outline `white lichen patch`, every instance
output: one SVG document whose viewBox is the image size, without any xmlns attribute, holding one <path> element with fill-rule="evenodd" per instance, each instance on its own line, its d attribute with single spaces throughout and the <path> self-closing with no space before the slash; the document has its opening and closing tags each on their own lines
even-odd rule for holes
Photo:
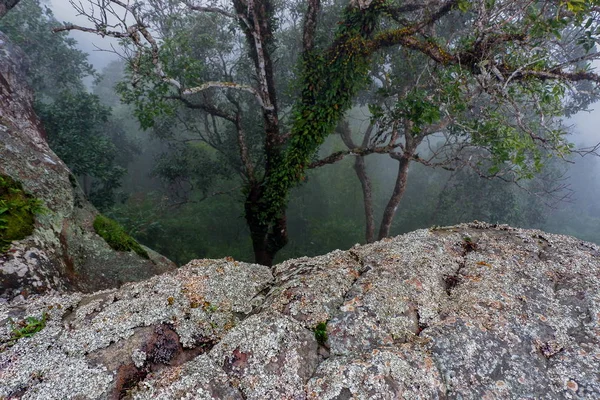
<svg viewBox="0 0 600 400">
<path fill-rule="evenodd" d="M 136 328 L 166 323 L 173 326 L 183 346 L 194 347 L 198 338 L 217 340 L 236 324 L 238 318 L 233 312 L 249 312 L 251 301 L 272 278 L 268 268 L 249 264 L 230 266 L 228 262 L 218 260 L 202 268 L 194 267 L 193 263 L 172 273 L 159 276 L 143 282 L 128 284 L 117 290 L 108 290 L 85 296 L 78 294 L 70 296 L 51 296 L 0 305 L 0 315 L 7 316 L 18 310 L 20 315 L 40 317 L 44 311 L 49 313 L 47 326 L 32 337 L 19 340 L 14 346 L 0 355 L 1 397 L 27 388 L 27 393 L 47 393 L 55 384 L 53 378 L 38 378 L 50 376 L 62 377 L 72 375 L 74 381 L 70 380 L 70 384 L 82 384 L 88 380 L 90 389 L 81 388 L 82 398 L 92 398 L 107 389 L 114 378 L 111 372 L 87 366 L 86 355 L 132 336 Z M 207 283 L 205 292 L 195 294 L 220 307 L 214 308 L 194 308 L 183 286 L 197 279 L 203 279 Z M 0 337 L 10 336 L 10 326 L 3 326 Z M 144 364 L 140 353 L 134 353 L 136 365 Z M 216 269 L 227 271 L 227 275 L 222 275 L 216 280 Z M 41 398 L 65 398 L 62 388 L 55 397 L 36 397 Z M 71 393 L 79 393 L 74 388 Z"/>
<path fill-rule="evenodd" d="M 72 392 L 81 399 L 106 398 L 113 392 L 115 371 L 103 370 L 102 357 L 123 353 L 126 362 L 143 369 L 159 359 L 161 346 L 191 349 L 183 365 L 175 363 L 134 383 L 129 394 L 138 399 L 222 399 L 341 398 L 388 399 L 397 398 L 426 399 L 439 397 L 466 398 L 600 398 L 600 252 L 597 246 L 568 237 L 477 222 L 453 227 L 419 231 L 347 251 L 337 251 L 320 257 L 291 260 L 275 267 L 275 279 L 267 268 L 228 260 L 197 260 L 175 272 L 93 295 L 49 296 L 0 304 L 0 338 L 10 337 L 8 318 L 49 315 L 47 327 L 32 337 L 22 339 L 0 355 L 0 398 L 22 393 L 25 398 L 69 398 Z M 319 322 L 328 323 L 316 333 L 312 330 Z M 169 342 L 174 330 L 180 339 Z M 145 340 L 156 340 L 142 349 Z"/>
</svg>

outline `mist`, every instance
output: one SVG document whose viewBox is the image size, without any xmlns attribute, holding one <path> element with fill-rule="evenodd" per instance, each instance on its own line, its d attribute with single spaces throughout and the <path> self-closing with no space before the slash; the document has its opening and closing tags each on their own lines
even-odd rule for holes
<svg viewBox="0 0 600 400">
<path fill-rule="evenodd" d="M 126 72 L 126 60 L 111 52 L 113 48 L 125 56 L 117 39 L 71 30 L 67 34 L 74 42 L 60 45 L 78 52 L 95 70 L 84 70 L 82 60 L 72 61 L 76 71 L 69 86 L 63 81 L 42 84 L 31 78 L 41 105 L 42 122 L 53 126 L 58 110 L 47 107 L 61 100 L 65 92 L 82 91 L 96 98 L 84 112 L 98 112 L 98 121 L 85 133 L 100 139 L 94 150 L 104 152 L 93 168 L 81 167 L 70 152 L 75 151 L 58 121 L 50 144 L 75 172 L 84 191 L 101 212 L 120 223 L 134 238 L 182 265 L 192 259 L 231 257 L 246 261 L 254 261 L 253 244 L 246 214 L 248 182 L 252 180 L 245 157 L 255 162 L 256 174 L 264 173 L 260 163 L 269 156 L 260 148 L 264 140 L 259 111 L 246 96 L 234 99 L 224 108 L 244 110 L 242 125 L 248 144 L 247 155 L 239 159 L 234 126 L 179 103 L 165 112 L 158 103 L 139 104 L 135 96 L 149 96 L 124 85 L 132 76 Z M 374 117 L 368 107 L 379 100 L 383 111 L 392 104 L 377 98 L 377 91 L 386 87 L 385 76 L 409 76 L 407 71 L 394 71 L 393 55 L 361 93 L 362 99 L 351 106 L 343 116 L 350 133 L 345 137 L 339 125 L 320 145 L 311 162 L 315 163 L 337 153 L 349 153 L 332 162 L 310 168 L 290 193 L 286 212 L 289 241 L 277 254 L 276 261 L 320 254 L 366 242 L 365 192 L 357 173 L 357 159 L 362 158 L 368 178 L 375 237 L 390 206 L 396 211 L 388 230 L 389 235 L 397 235 L 417 229 L 456 224 L 476 220 L 566 234 L 600 244 L 600 163 L 595 153 L 582 157 L 576 153 L 544 159 L 544 166 L 532 176 L 513 177 L 514 169 L 487 174 L 495 166 L 490 158 L 470 169 L 467 162 L 448 161 L 444 148 L 457 145 L 444 140 L 444 135 L 427 137 L 414 150 L 399 204 L 387 206 L 396 193 L 400 154 L 361 154 L 346 145 L 348 137 L 358 147 Z M 189 51 L 211 60 L 220 54 L 227 70 L 237 68 L 230 78 L 254 85 L 252 64 L 240 60 L 244 47 L 243 34 L 233 28 L 224 28 L 213 34 L 221 40 L 231 40 L 231 48 L 219 48 L 205 31 L 198 35 L 198 48 L 173 36 L 175 51 Z M 599 141 L 600 111 L 595 94 L 575 115 L 562 119 L 571 134 L 567 138 L 578 148 L 592 147 Z M 278 54 L 276 85 L 291 84 L 280 95 L 282 115 L 290 113 L 299 91 L 290 83 L 296 79 L 297 58 Z M 46 3 L 57 21 L 89 26 L 89 21 L 78 14 L 66 0 L 52 0 Z M 377 143 L 396 128 L 381 121 L 377 126 L 381 139 L 373 134 L 372 143 Z M 209 104 L 221 105 L 229 99 L 215 91 L 201 100 Z M 11 28 L 17 38 L 19 12 L 25 12 L 21 4 L 14 12 Z M 294 40 L 277 44 L 282 54 L 292 47 Z M 150 110 L 157 118 L 144 122 L 143 112 Z M 203 64 L 202 73 L 208 76 L 214 66 Z M 332 35 L 332 31 L 317 32 L 323 41 Z M 282 10 L 282 14 L 292 19 L 294 10 Z M 286 25 L 292 33 L 295 24 L 292 20 Z M 190 22 L 190 30 L 202 28 Z M 431 125 L 440 117 L 432 114 Z M 182 79 L 197 79 L 181 73 Z M 22 0 L 28 4 L 36 4 L 34 0 Z M 286 121 L 285 132 L 293 122 Z M 86 119 L 86 115 L 68 117 Z M 470 114 L 465 120 L 476 119 Z"/>
</svg>

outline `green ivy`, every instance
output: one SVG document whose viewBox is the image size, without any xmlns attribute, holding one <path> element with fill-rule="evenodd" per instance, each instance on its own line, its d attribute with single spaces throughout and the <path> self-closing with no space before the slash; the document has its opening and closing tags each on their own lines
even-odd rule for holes
<svg viewBox="0 0 600 400">
<path fill-rule="evenodd" d="M 367 82 L 370 63 L 370 53 L 367 42 L 378 23 L 386 2 L 381 0 L 373 2 L 367 10 L 349 7 L 345 10 L 343 22 L 339 24 L 332 47 L 326 52 L 314 52 L 304 55 L 301 66 L 301 98 L 295 105 L 292 116 L 292 133 L 287 147 L 282 157 L 274 162 L 278 164 L 265 182 L 264 208 L 261 213 L 261 218 L 266 221 L 273 221 L 285 206 L 290 189 L 305 179 L 304 173 L 313 155 L 326 138 L 334 129 L 346 110 L 350 108 L 355 95 Z"/>
</svg>

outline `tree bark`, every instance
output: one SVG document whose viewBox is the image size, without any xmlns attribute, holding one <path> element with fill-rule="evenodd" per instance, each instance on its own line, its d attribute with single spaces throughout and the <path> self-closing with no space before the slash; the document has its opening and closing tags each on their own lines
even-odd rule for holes
<svg viewBox="0 0 600 400">
<path fill-rule="evenodd" d="M 354 168 L 361 185 L 363 196 L 363 201 L 365 216 L 365 239 L 367 243 L 371 243 L 375 241 L 375 228 L 371 182 L 366 171 L 366 163 L 363 155 L 357 155 L 355 161 Z M 357 148 L 352 138 L 350 126 L 347 121 L 342 121 L 339 126 L 341 138 L 349 149 Z M 371 123 L 364 134 L 361 148 L 365 149 L 368 147 L 371 135 L 375 125 Z"/>
<path fill-rule="evenodd" d="M 417 148 L 420 144 L 424 136 L 413 136 L 413 124 L 409 121 L 404 121 L 404 151 L 402 154 L 394 153 L 390 153 L 391 157 L 399 161 L 398 172 L 393 192 L 385 208 L 380 227 L 378 238 L 380 240 L 389 236 L 390 229 L 399 204 L 405 192 L 408 175 L 408 171 L 410 163 L 414 156 Z"/>
<path fill-rule="evenodd" d="M 0 0 L 0 18 L 4 17 L 12 8 L 18 4 L 20 0 Z"/>
<path fill-rule="evenodd" d="M 283 142 L 280 132 L 273 64 L 271 54 L 273 47 L 272 4 L 265 0 L 235 0 L 234 4 L 241 26 L 245 33 L 250 50 L 250 55 L 253 60 L 260 96 L 262 100 L 262 113 L 265 136 L 265 162 L 264 175 L 261 182 L 254 178 L 254 171 L 247 148 L 240 137 L 241 159 L 252 174 L 249 184 L 250 188 L 245 205 L 245 216 L 251 235 L 256 262 L 263 265 L 272 266 L 275 254 L 288 243 L 285 209 L 281 209 L 274 215 L 268 215 L 269 204 L 265 198 L 264 183 L 268 181 L 280 162 Z M 241 120 L 238 125 L 241 130 Z"/>
<path fill-rule="evenodd" d="M 399 162 L 397 178 L 395 183 L 394 190 L 385 208 L 380 227 L 378 239 L 379 240 L 389 236 L 390 229 L 399 204 L 405 192 L 409 166 L 412 155 L 404 153 L 399 158 Z"/>
<path fill-rule="evenodd" d="M 355 161 L 354 169 L 361 184 L 363 194 L 363 198 L 365 215 L 365 238 L 367 243 L 371 243 L 375 241 L 375 227 L 371 183 L 366 171 L 365 161 L 363 156 L 358 156 Z"/>
<path fill-rule="evenodd" d="M 245 204 L 245 218 L 250 231 L 255 258 L 255 262 L 262 265 L 271 266 L 276 255 L 288 242 L 287 223 L 284 210 L 282 210 L 280 216 L 273 221 L 265 221 L 263 218 L 263 213 L 265 209 L 263 202 L 263 187 L 259 184 L 253 184 L 250 188 Z"/>
</svg>

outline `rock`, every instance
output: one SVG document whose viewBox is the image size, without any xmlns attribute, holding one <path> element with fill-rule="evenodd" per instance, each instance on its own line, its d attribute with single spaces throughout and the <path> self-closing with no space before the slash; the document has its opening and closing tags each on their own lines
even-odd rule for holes
<svg viewBox="0 0 600 400">
<path fill-rule="evenodd" d="M 472 399 L 600 399 L 600 248 L 574 238 L 477 222 L 432 230 L 421 230 L 387 240 L 322 256 L 286 261 L 273 269 L 229 260 L 197 260 L 174 272 L 89 295 L 75 294 L 36 296 L 0 305 L 0 337 L 4 351 L 0 353 L 0 398 L 55 399 L 108 399 L 119 398 L 146 399 L 420 399 L 443 398 Z M 46 326 L 35 334 L 15 340 L 8 317 L 18 322 L 30 317 L 39 319 L 47 312 Z M 313 329 L 326 322 L 327 339 L 318 341 Z"/>
<path fill-rule="evenodd" d="M 7 252 L 0 253 L 0 298 L 6 299 L 54 290 L 75 290 L 90 292 L 117 286 L 125 282 L 142 280 L 176 267 L 173 263 L 156 253 L 148 250 L 151 259 L 145 259 L 132 252 L 116 252 L 94 230 L 92 224 L 98 212 L 85 198 L 74 177 L 66 166 L 50 149 L 45 139 L 45 133 L 32 107 L 33 95 L 25 83 L 26 63 L 23 52 L 11 44 L 6 36 L 0 33 L 0 175 L 8 176 L 21 184 L 25 192 L 42 201 L 48 212 L 36 217 L 33 234 L 21 240 L 15 241 Z"/>
</svg>

